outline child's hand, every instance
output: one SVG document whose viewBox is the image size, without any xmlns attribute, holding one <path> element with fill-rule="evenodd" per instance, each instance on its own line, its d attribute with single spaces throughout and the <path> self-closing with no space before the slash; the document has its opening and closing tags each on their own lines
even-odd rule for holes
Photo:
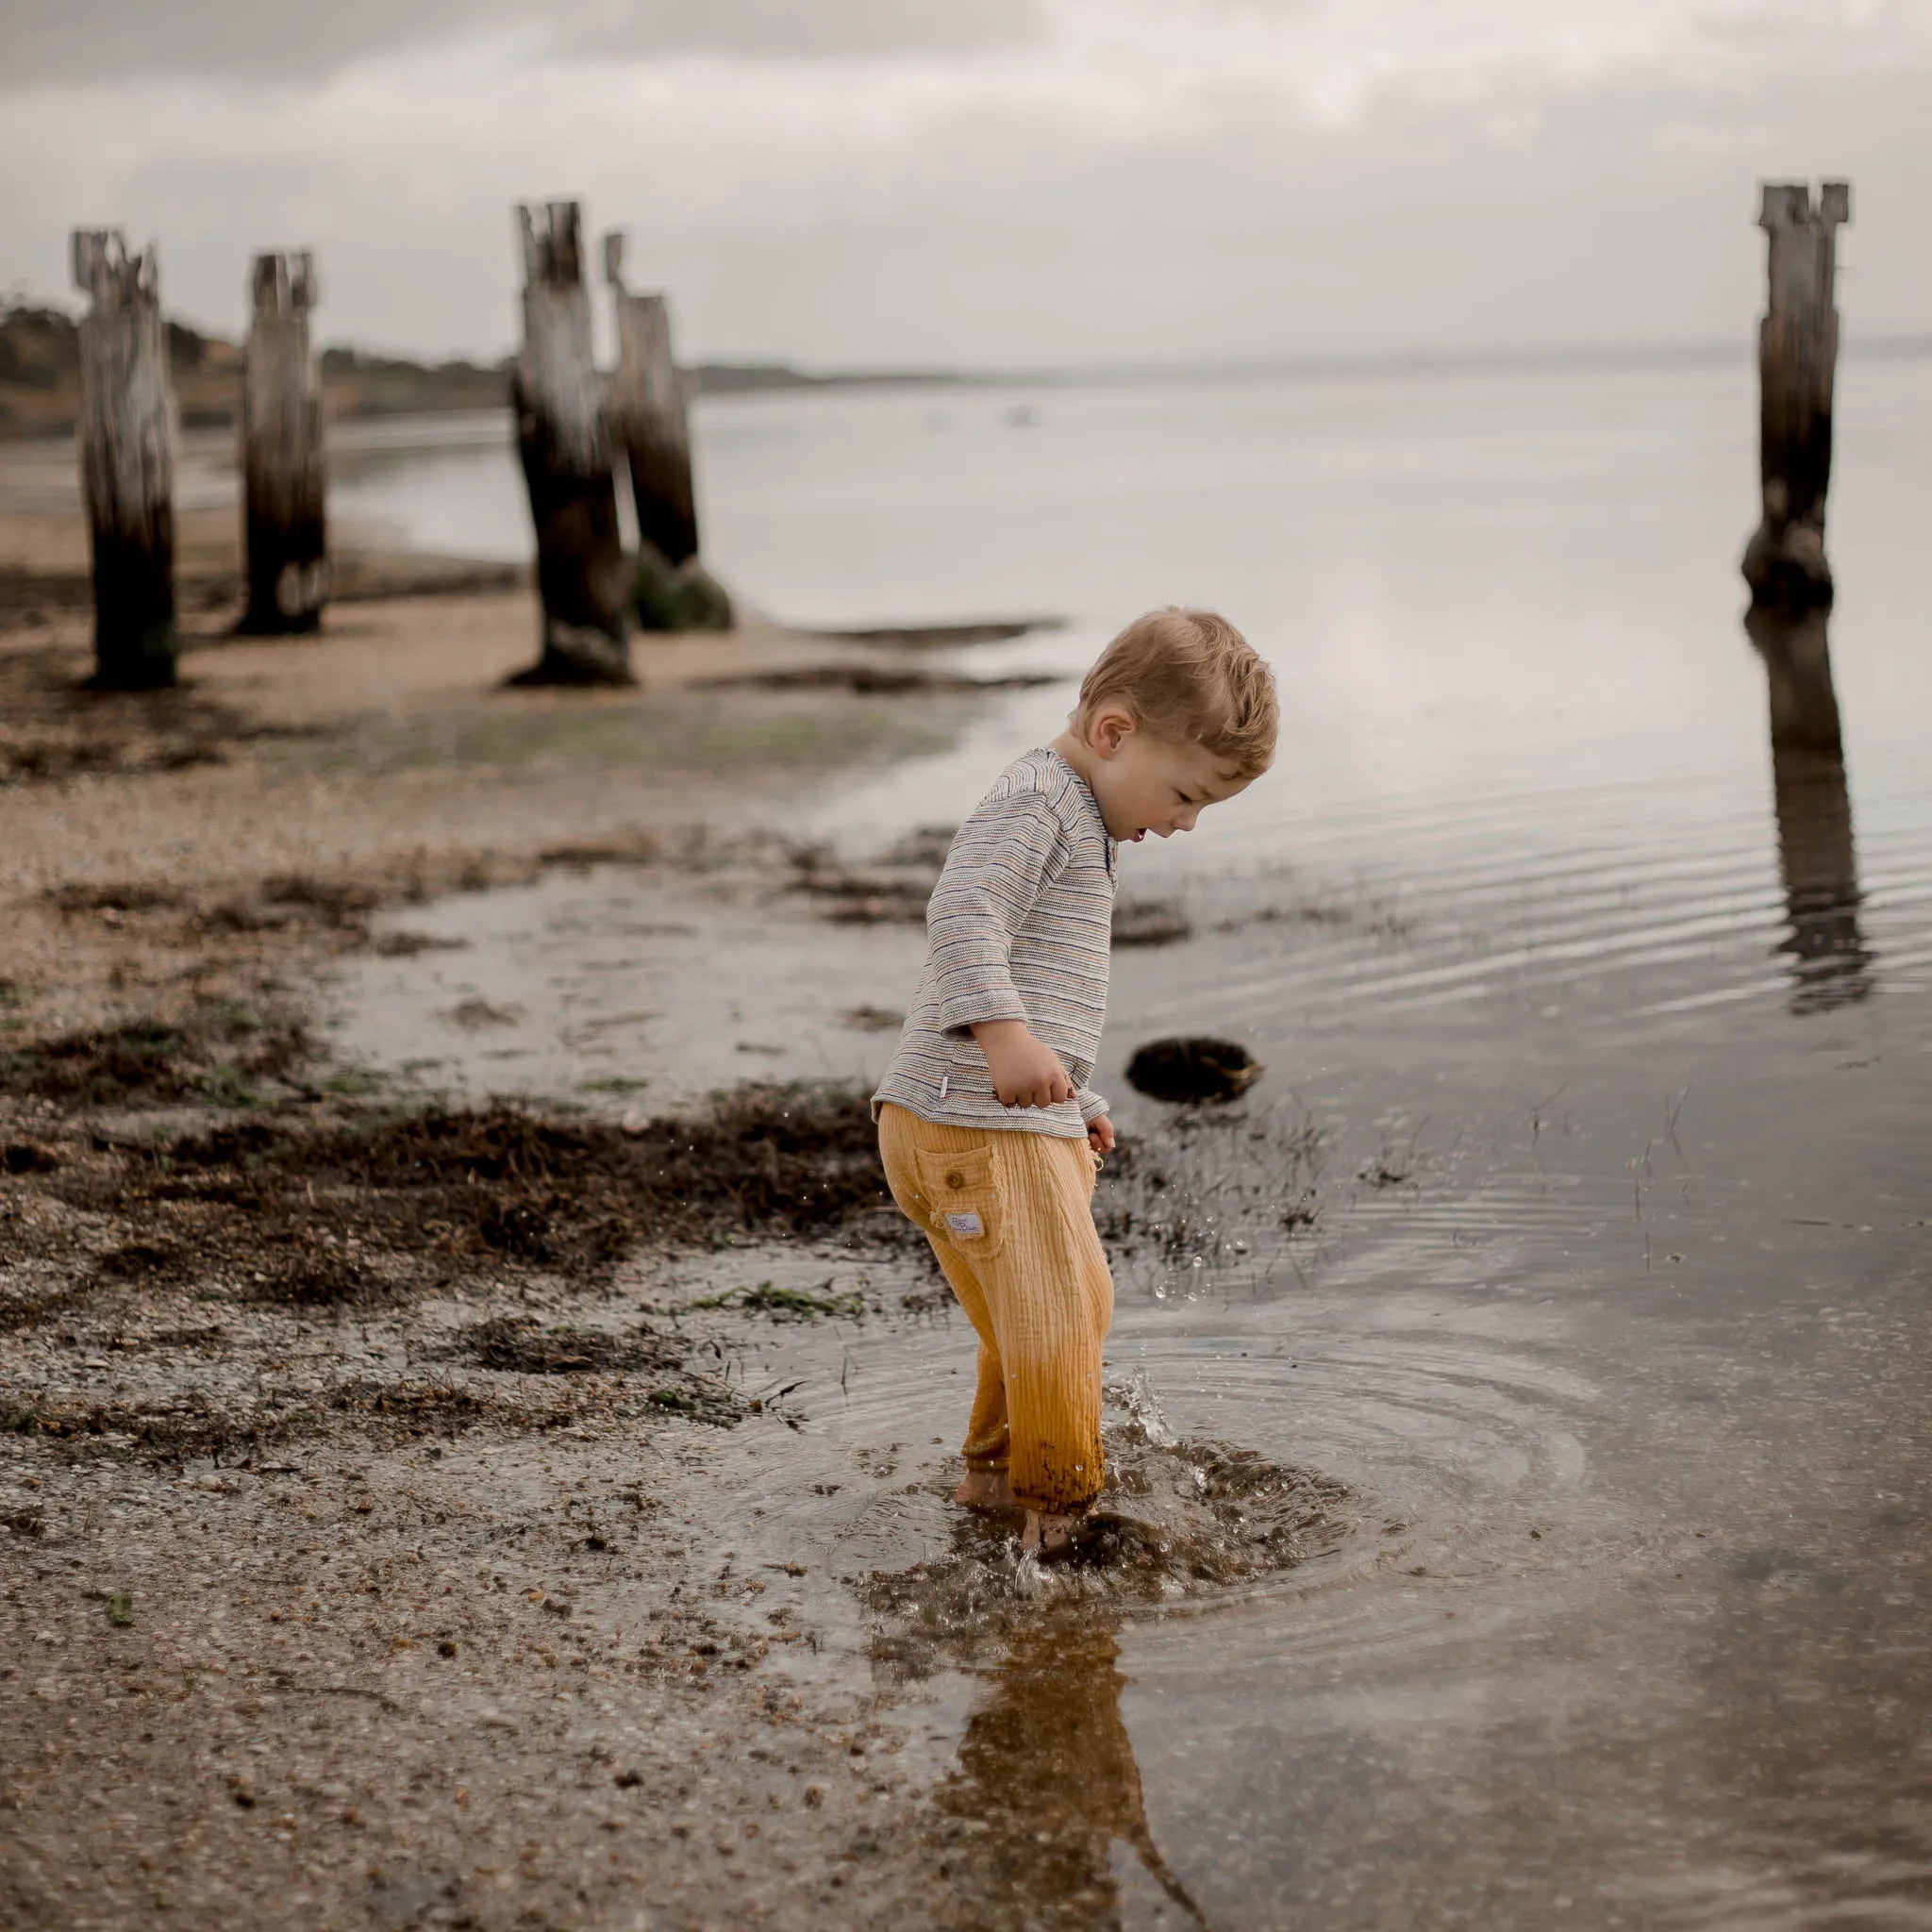
<svg viewBox="0 0 1932 1932">
<path fill-rule="evenodd" d="M 1044 1107 L 1074 1099 L 1076 1090 L 1056 1054 L 1021 1021 L 1000 1021 L 975 1024 L 970 1028 L 985 1054 L 997 1097 L 1006 1107 Z"/>
<path fill-rule="evenodd" d="M 1117 1137 L 1110 1119 L 1103 1114 L 1088 1124 L 1088 1141 L 1094 1152 L 1104 1155 L 1112 1151 L 1117 1143 Z"/>
</svg>

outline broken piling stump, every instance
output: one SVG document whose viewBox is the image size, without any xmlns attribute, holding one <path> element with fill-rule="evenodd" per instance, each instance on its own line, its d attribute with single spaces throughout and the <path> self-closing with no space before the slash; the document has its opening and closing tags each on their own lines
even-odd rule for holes
<svg viewBox="0 0 1932 1932">
<path fill-rule="evenodd" d="M 604 238 L 606 277 L 613 292 L 618 351 L 614 410 L 629 470 L 641 537 L 675 570 L 699 553 L 688 418 L 681 375 L 675 359 L 667 302 L 663 294 L 628 292 L 623 281 L 624 235 L 613 231 Z"/>
<path fill-rule="evenodd" d="M 604 238 L 605 274 L 613 294 L 618 349 L 614 401 L 617 432 L 625 456 L 640 534 L 640 555 L 633 589 L 634 614 L 642 629 L 663 631 L 726 629 L 732 622 L 729 596 L 702 568 L 690 427 L 683 375 L 675 358 L 667 297 L 659 293 L 630 293 L 623 280 L 624 235 L 614 230 Z"/>
<path fill-rule="evenodd" d="M 1759 225 L 1767 231 L 1769 297 L 1759 341 L 1762 519 L 1745 552 L 1741 567 L 1757 606 L 1795 610 L 1827 607 L 1834 590 L 1824 548 L 1825 508 L 1831 464 L 1833 392 L 1840 321 L 1834 304 L 1836 230 L 1850 220 L 1850 189 L 1843 181 L 1824 181 L 1815 203 L 1805 183 L 1764 183 Z"/>
<path fill-rule="evenodd" d="M 246 354 L 242 432 L 247 603 L 239 629 L 260 635 L 311 632 L 319 627 L 329 587 L 325 522 L 325 477 L 322 391 L 310 340 L 309 315 L 317 296 L 311 254 L 258 253 L 254 259 L 251 282 L 253 311 Z"/>
<path fill-rule="evenodd" d="M 593 361 L 590 298 L 583 273 L 580 204 L 565 201 L 517 208 L 525 268 L 524 339 L 511 384 L 519 448 L 537 535 L 538 582 L 543 615 L 541 660 L 512 680 L 519 683 L 630 683 L 628 646 L 630 573 L 622 548 L 612 470 L 612 441 L 601 380 Z"/>
<path fill-rule="evenodd" d="M 121 230 L 75 230 L 73 236 L 73 278 L 92 304 L 79 327 L 80 381 L 79 456 L 90 531 L 95 622 L 95 689 L 147 691 L 175 683 L 178 647 L 174 575 L 173 461 L 175 421 L 166 327 L 159 304 L 158 259 L 153 246 L 130 258 Z"/>
</svg>

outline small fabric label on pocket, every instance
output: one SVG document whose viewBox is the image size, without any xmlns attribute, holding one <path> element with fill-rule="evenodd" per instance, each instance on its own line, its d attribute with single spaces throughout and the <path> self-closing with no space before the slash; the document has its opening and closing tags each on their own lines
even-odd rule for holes
<svg viewBox="0 0 1932 1932">
<path fill-rule="evenodd" d="M 949 1230 L 957 1237 L 981 1237 L 984 1231 L 981 1216 L 975 1212 L 949 1213 L 944 1216 Z"/>
</svg>

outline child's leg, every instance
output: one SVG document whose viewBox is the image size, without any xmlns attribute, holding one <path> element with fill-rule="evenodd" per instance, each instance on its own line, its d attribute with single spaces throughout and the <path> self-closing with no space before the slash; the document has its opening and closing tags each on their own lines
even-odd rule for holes
<svg viewBox="0 0 1932 1932">
<path fill-rule="evenodd" d="M 917 1155 L 975 1150 L 984 1145 L 984 1137 L 922 1121 L 890 1103 L 881 1109 L 879 1148 L 896 1205 L 924 1232 L 942 1271 L 979 1339 L 975 1395 L 962 1449 L 970 1474 L 956 1500 L 976 1503 L 1005 1502 L 1009 1443 L 1006 1391 L 996 1335 L 979 1275 L 969 1254 L 945 1232 L 945 1224 L 923 1191 Z"/>
<path fill-rule="evenodd" d="M 962 1451 L 970 1472 L 1006 1474 L 1009 1459 L 1009 1424 L 1004 1373 L 995 1331 L 983 1289 L 972 1265 L 954 1244 L 930 1229 L 927 1236 L 940 1265 L 979 1339 L 975 1394 Z"/>
<path fill-rule="evenodd" d="M 1086 1141 L 1014 1132 L 1000 1138 L 1006 1216 L 1003 1243 L 990 1267 L 987 1298 L 1003 1370 L 1011 1443 L 1010 1474 L 1016 1502 L 1046 1516 L 1077 1511 L 1099 1492 L 1104 1474 L 1100 1434 L 1102 1350 L 1112 1314 L 1112 1283 L 1090 1209 L 1095 1169 Z"/>
</svg>

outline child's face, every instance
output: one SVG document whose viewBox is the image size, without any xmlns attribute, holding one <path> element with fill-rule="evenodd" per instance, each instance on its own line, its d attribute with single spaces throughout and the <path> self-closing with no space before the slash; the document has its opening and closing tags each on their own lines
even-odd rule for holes
<svg viewBox="0 0 1932 1932">
<path fill-rule="evenodd" d="M 1192 829 L 1206 807 L 1236 796 L 1252 782 L 1199 745 L 1166 740 L 1137 724 L 1129 713 L 1108 708 L 1089 721 L 1084 736 L 1093 757 L 1091 782 L 1108 832 L 1116 841 L 1138 841 L 1150 833 L 1163 838 Z"/>
</svg>

